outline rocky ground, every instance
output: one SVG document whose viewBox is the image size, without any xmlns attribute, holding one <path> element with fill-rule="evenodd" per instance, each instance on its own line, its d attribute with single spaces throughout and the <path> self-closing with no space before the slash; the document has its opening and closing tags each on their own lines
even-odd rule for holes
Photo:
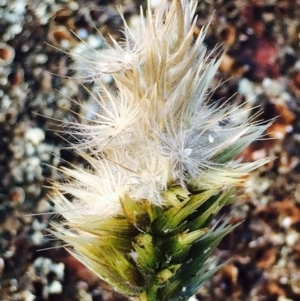
<svg viewBox="0 0 300 301">
<path fill-rule="evenodd" d="M 72 51 L 82 43 L 78 37 L 91 47 L 101 49 L 104 43 L 98 32 L 106 36 L 110 34 L 119 39 L 123 38 L 120 30 L 122 23 L 115 5 L 121 4 L 127 20 L 134 26 L 140 4 L 145 7 L 144 1 L 138 0 L 109 1 L 93 0 L 0 0 L 0 300 L 44 301 L 48 300 L 67 301 L 71 300 L 98 301 L 127 300 L 115 293 L 60 247 L 60 242 L 51 239 L 46 230 L 50 219 L 58 218 L 50 215 L 51 201 L 47 195 L 50 180 L 61 178 L 54 168 L 69 163 L 81 164 L 80 159 L 72 152 L 64 148 L 66 138 L 61 132 L 60 121 L 75 120 L 78 114 L 88 114 L 84 108 L 93 108 L 93 103 L 70 68 L 72 61 L 62 50 Z M 215 82 L 226 81 L 216 91 L 214 99 L 222 101 L 232 97 L 232 101 L 242 104 L 248 98 L 247 106 L 255 113 L 257 104 L 263 109 L 262 118 L 266 120 L 277 118 L 267 132 L 267 140 L 259 141 L 249 147 L 242 155 L 247 161 L 274 155 L 276 159 L 250 176 L 247 182 L 246 195 L 221 214 L 232 212 L 234 222 L 244 220 L 241 226 L 225 238 L 214 255 L 222 261 L 232 260 L 202 287 L 196 297 L 202 301 L 300 301 L 300 105 L 299 101 L 300 91 L 300 4 L 299 0 L 199 0 L 197 9 L 198 21 L 195 34 L 211 20 L 206 42 L 210 50 L 218 43 L 227 50 Z M 72 99 L 81 101 L 83 108 L 78 107 Z"/>
</svg>

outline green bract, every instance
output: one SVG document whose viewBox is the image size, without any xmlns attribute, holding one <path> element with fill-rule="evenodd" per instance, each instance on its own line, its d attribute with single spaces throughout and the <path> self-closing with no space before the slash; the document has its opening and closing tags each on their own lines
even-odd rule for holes
<svg viewBox="0 0 300 301">
<path fill-rule="evenodd" d="M 151 204 L 146 200 L 137 202 L 126 196 L 121 201 L 124 212 L 100 221 L 98 216 L 90 216 L 89 220 L 79 222 L 71 226 L 75 229 L 80 230 L 80 235 L 69 233 L 56 233 L 57 237 L 61 238 L 74 247 L 73 255 L 90 268 L 102 278 L 114 286 L 119 291 L 129 296 L 135 296 L 142 300 L 186 300 L 197 291 L 200 285 L 217 270 L 218 266 L 211 267 L 211 263 L 206 265 L 207 259 L 224 236 L 238 225 L 229 226 L 225 223 L 221 224 L 216 223 L 213 228 L 209 228 L 211 221 L 222 207 L 227 205 L 233 201 L 234 195 L 232 190 L 218 193 L 210 191 L 195 194 L 191 193 L 188 197 L 186 193 L 178 194 L 180 186 L 171 188 L 166 194 L 171 199 L 176 199 L 177 206 L 156 206 Z"/>
</svg>

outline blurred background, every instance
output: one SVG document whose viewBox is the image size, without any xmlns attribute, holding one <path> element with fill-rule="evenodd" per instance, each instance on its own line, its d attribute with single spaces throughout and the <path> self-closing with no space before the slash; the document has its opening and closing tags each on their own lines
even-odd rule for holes
<svg viewBox="0 0 300 301">
<path fill-rule="evenodd" d="M 105 37 L 109 34 L 118 40 L 122 40 L 122 23 L 116 5 L 121 5 L 126 19 L 134 31 L 137 26 L 137 20 L 140 7 L 146 8 L 146 1 L 136 0 L 111 1 L 91 0 L 0 0 L 0 300 L 33 301 L 55 300 L 60 301 L 99 301 L 128 300 L 113 291 L 63 249 L 60 242 L 51 238 L 47 232 L 48 222 L 58 217 L 48 214 L 51 210 L 51 200 L 48 195 L 51 180 L 61 180 L 55 168 L 69 163 L 84 164 L 75 153 L 65 148 L 68 137 L 62 133 L 61 122 L 79 120 L 95 107 L 95 103 L 82 86 L 80 78 L 74 76 L 72 59 L 68 56 L 68 52 L 91 47 L 100 51 L 105 42 L 99 33 Z M 225 238 L 214 255 L 222 262 L 232 259 L 202 287 L 196 297 L 202 301 L 295 301 L 300 300 L 300 80 L 300 0 L 199 0 L 197 11 L 198 18 L 195 37 L 203 26 L 211 22 L 205 42 L 210 51 L 218 44 L 226 51 L 214 83 L 224 82 L 215 92 L 213 99 L 222 102 L 230 98 L 232 102 L 243 105 L 253 114 L 260 108 L 263 112 L 260 118 L 266 120 L 277 118 L 267 132 L 267 139 L 252 144 L 242 155 L 244 160 L 249 161 L 274 155 L 276 159 L 250 176 L 235 204 L 223 211 L 221 215 L 232 213 L 232 222 L 245 221 Z M 103 79 L 110 87 L 114 84 L 109 76 Z M 153 9 L 158 1 L 150 0 Z M 79 107 L 74 100 L 83 105 Z"/>
</svg>

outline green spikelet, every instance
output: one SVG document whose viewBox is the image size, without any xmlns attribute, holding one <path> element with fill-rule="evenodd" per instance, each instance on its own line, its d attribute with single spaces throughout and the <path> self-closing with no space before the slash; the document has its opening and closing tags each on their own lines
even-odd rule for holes
<svg viewBox="0 0 300 301">
<path fill-rule="evenodd" d="M 87 221 L 83 221 L 73 226 L 83 232 L 79 235 L 56 234 L 74 247 L 73 255 L 90 268 L 103 279 L 112 285 L 119 291 L 129 296 L 134 296 L 143 301 L 149 301 L 186 300 L 197 291 L 200 285 L 215 272 L 218 267 L 212 269 L 206 263 L 208 258 L 223 237 L 235 227 L 224 224 L 217 224 L 209 229 L 209 223 L 222 207 L 232 202 L 233 196 L 233 190 L 218 193 L 211 191 L 205 191 L 197 194 L 183 192 L 181 188 L 176 186 L 171 188 L 164 193 L 164 197 L 170 199 L 168 203 L 173 205 L 160 207 L 151 205 L 145 200 L 137 202 L 126 196 L 121 200 L 123 214 L 103 220 L 91 219 Z"/>
</svg>

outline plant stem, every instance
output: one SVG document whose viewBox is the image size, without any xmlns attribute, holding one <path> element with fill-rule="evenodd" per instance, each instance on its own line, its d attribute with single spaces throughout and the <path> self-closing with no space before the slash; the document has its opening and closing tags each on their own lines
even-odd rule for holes
<svg viewBox="0 0 300 301">
<path fill-rule="evenodd" d="M 145 291 L 143 291 L 139 297 L 139 301 L 157 301 L 157 293 L 158 287 L 155 283 L 155 277 L 153 277 L 149 282 L 147 286 Z"/>
</svg>

